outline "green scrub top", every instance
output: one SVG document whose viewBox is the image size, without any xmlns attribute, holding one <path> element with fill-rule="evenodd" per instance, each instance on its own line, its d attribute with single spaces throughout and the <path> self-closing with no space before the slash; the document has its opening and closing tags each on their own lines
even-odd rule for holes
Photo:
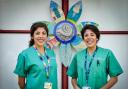
<svg viewBox="0 0 128 89">
<path fill-rule="evenodd" d="M 45 47 L 45 51 L 48 57 L 50 57 L 50 71 L 49 80 L 47 80 L 46 75 L 46 73 L 44 69 L 43 61 L 41 60 L 40 59 L 34 47 L 33 46 L 23 51 L 19 54 L 17 64 L 15 69 L 14 72 L 16 74 L 19 76 L 27 78 L 26 79 L 26 84 L 25 89 L 44 89 L 44 83 L 47 82 L 47 81 L 52 83 L 52 89 L 58 89 L 57 76 L 57 67 L 56 58 L 53 50 L 50 49 Z M 43 55 L 42 57 L 44 58 L 44 62 L 47 64 L 48 63 L 47 58 Z"/>
<path fill-rule="evenodd" d="M 77 78 L 77 84 L 81 89 L 84 86 L 86 86 L 86 74 L 88 73 L 85 73 L 85 60 L 89 60 L 90 61 L 92 57 L 93 59 L 92 63 L 90 67 L 90 71 L 88 79 L 88 86 L 92 88 L 90 89 L 99 89 L 105 85 L 107 83 L 108 75 L 111 77 L 114 77 L 119 75 L 124 72 L 123 71 L 115 56 L 114 55 L 111 50 L 102 48 L 101 47 L 97 47 L 97 50 L 94 57 L 90 56 L 88 56 L 90 55 L 85 53 L 87 53 L 86 50 L 88 49 L 85 49 L 77 53 L 76 54 L 73 59 L 68 69 L 67 74 L 68 75 L 72 77 L 73 78 Z"/>
</svg>

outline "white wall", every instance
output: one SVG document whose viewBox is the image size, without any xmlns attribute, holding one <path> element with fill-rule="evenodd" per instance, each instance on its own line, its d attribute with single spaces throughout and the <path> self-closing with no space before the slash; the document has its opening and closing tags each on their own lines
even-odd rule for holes
<svg viewBox="0 0 128 89">
<path fill-rule="evenodd" d="M 128 14 L 128 0 L 82 0 L 83 2 L 83 10 L 82 15 L 79 21 L 81 22 L 82 21 L 92 21 L 96 22 L 101 26 L 99 26 L 101 30 L 105 30 L 109 31 L 114 30 L 118 31 L 121 30 L 127 30 L 128 32 L 128 22 L 127 24 L 128 20 L 127 22 Z M 75 0 L 70 0 L 70 3 L 73 4 Z"/>
<path fill-rule="evenodd" d="M 49 8 L 50 0 L 0 0 L 0 29 L 11 30 L 24 30 L 24 29 L 28 30 L 33 22 L 38 21 L 52 21 L 52 19 L 49 12 Z M 83 11 L 80 19 L 77 23 L 88 20 L 89 21 L 94 21 L 101 25 L 98 27 L 102 30 L 106 30 L 109 31 L 113 30 L 118 31 L 128 30 L 128 23 L 127 19 L 128 13 L 128 0 L 82 0 L 83 2 Z M 0 89 L 9 89 L 11 86 L 11 89 L 18 89 L 17 78 L 17 77 L 13 72 L 16 62 L 18 53 L 22 50 L 28 47 L 29 35 L 27 34 L 0 34 L 0 63 L 1 61 L 0 68 Z M 128 87 L 127 83 L 128 81 L 128 77 L 127 79 L 128 71 L 125 69 L 128 68 L 127 62 L 128 63 L 127 57 L 128 49 L 127 44 L 128 46 L 128 35 L 102 35 L 99 44 L 99 46 L 110 48 L 115 54 L 118 60 L 123 68 L 124 72 L 120 77 L 119 75 L 119 80 L 118 84 L 112 89 L 127 89 Z M 60 76 L 61 71 L 61 67 L 59 61 L 58 62 L 59 68 L 58 67 L 59 73 L 58 71 L 59 77 L 58 81 L 61 82 Z M 78 0 L 69 0 L 70 7 Z M 60 6 L 61 4 L 61 0 L 53 0 L 57 2 Z M 71 83 L 69 80 L 69 89 L 72 89 Z M 59 89 L 61 89 L 61 83 L 59 83 Z M 56 51 L 57 55 L 58 53 L 57 48 Z M 58 55 L 57 56 L 57 61 L 58 59 L 59 60 Z"/>
<path fill-rule="evenodd" d="M 52 19 L 50 15 L 50 10 L 49 8 L 50 4 L 50 0 L 0 0 L 0 29 L 12 29 L 21 30 L 19 29 L 23 30 L 26 29 L 28 30 L 33 22 L 38 21 L 52 21 Z M 61 5 L 61 0 L 55 0 L 57 3 Z"/>
</svg>

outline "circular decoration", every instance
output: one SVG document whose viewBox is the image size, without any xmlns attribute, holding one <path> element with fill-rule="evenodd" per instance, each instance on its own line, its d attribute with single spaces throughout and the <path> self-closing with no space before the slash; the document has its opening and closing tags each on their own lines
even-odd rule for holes
<svg viewBox="0 0 128 89">
<path fill-rule="evenodd" d="M 71 42 L 75 37 L 77 33 L 76 28 L 74 24 L 70 22 L 65 20 L 66 21 L 62 21 L 56 24 L 54 30 L 54 34 L 56 38 L 56 39 L 62 43 L 66 44 Z"/>
</svg>

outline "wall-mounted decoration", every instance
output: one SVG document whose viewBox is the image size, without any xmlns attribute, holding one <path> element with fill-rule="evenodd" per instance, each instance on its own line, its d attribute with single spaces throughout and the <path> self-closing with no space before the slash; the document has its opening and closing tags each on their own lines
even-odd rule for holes
<svg viewBox="0 0 128 89">
<path fill-rule="evenodd" d="M 78 25 L 77 22 L 79 19 L 81 15 L 82 11 L 82 2 L 81 0 L 74 4 L 69 11 L 66 17 L 65 16 L 63 11 L 59 5 L 54 1 L 51 0 L 50 5 L 50 9 L 51 17 L 53 18 L 54 22 L 43 21 L 47 24 L 47 25 L 49 29 L 49 32 L 50 36 L 48 42 L 49 46 L 53 48 L 55 47 L 59 47 L 59 54 L 60 58 L 59 58 L 64 65 L 67 66 L 68 66 L 72 58 L 72 55 L 73 51 L 79 51 L 77 50 L 81 49 L 85 47 L 84 41 L 83 43 L 82 39 L 80 35 L 80 32 L 84 25 L 87 24 L 92 24 L 96 25 L 96 23 L 92 22 L 87 22 L 87 21 L 79 23 Z"/>
</svg>

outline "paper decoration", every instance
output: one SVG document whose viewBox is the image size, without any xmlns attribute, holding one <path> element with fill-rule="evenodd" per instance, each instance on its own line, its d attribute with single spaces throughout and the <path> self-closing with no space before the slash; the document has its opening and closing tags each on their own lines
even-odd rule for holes
<svg viewBox="0 0 128 89">
<path fill-rule="evenodd" d="M 82 2 L 81 0 L 74 4 L 71 8 L 68 13 L 67 18 L 64 16 L 64 13 L 60 6 L 54 1 L 51 0 L 50 5 L 50 10 L 52 19 L 53 17 L 54 22 L 42 21 L 45 22 L 47 24 L 49 31 L 50 36 L 49 37 L 51 38 L 49 38 L 47 43 L 50 47 L 55 48 L 55 47 L 59 47 L 59 54 L 60 58 L 59 58 L 62 63 L 66 66 L 68 66 L 70 64 L 74 51 L 79 51 L 79 50 L 84 48 L 86 47 L 80 35 L 80 31 L 81 31 L 84 25 L 88 24 L 97 25 L 96 23 L 92 22 L 87 22 L 87 21 L 79 23 L 78 25 L 77 22 L 79 19 L 81 15 L 82 11 Z"/>
<path fill-rule="evenodd" d="M 82 1 L 80 1 L 78 2 L 72 6 L 68 13 L 67 18 L 67 20 L 72 22 L 75 23 L 77 22 L 81 15 L 82 11 Z"/>
</svg>

